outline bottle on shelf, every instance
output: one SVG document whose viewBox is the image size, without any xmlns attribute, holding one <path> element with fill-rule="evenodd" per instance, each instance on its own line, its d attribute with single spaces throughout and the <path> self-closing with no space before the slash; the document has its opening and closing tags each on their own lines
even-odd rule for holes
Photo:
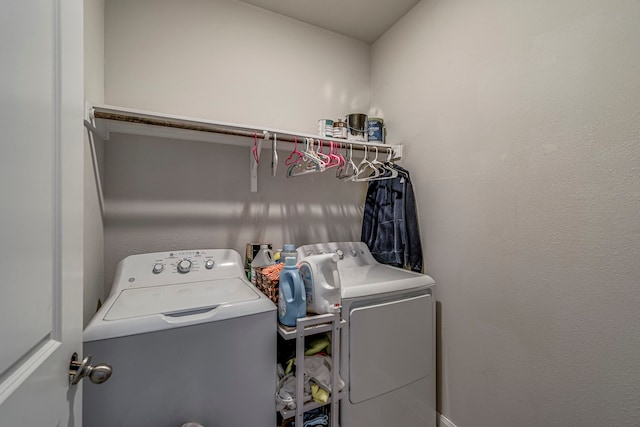
<svg viewBox="0 0 640 427">
<path fill-rule="evenodd" d="M 337 266 L 339 255 L 335 253 L 311 255 L 303 259 L 300 263 L 300 272 L 306 292 L 307 311 L 318 314 L 329 313 L 339 313 L 341 310 L 341 281 Z"/>
<path fill-rule="evenodd" d="M 255 267 L 262 267 L 274 264 L 274 256 L 272 251 L 267 244 L 262 244 L 259 250 L 254 258 L 251 263 L 251 280 L 252 284 L 256 285 Z"/>
<path fill-rule="evenodd" d="M 282 249 L 280 253 L 280 261 L 285 262 L 286 257 L 291 257 L 295 258 L 297 263 L 297 258 L 298 256 L 296 250 L 295 245 L 291 244 L 284 244 Z"/>
<path fill-rule="evenodd" d="M 290 326 L 296 326 L 296 319 L 301 318 L 306 316 L 306 302 L 305 289 L 298 269 L 296 263 L 296 258 L 292 257 L 285 257 L 285 266 L 280 274 L 278 302 L 278 319 L 283 325 Z"/>
</svg>

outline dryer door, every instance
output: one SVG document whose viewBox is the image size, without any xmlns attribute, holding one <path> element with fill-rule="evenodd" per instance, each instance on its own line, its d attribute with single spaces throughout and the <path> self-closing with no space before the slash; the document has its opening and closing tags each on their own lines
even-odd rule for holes
<svg viewBox="0 0 640 427">
<path fill-rule="evenodd" d="M 415 297 L 387 302 L 353 309 L 350 313 L 349 374 L 349 398 L 352 403 L 358 403 L 397 389 L 427 376 L 431 374 L 433 362 L 433 302 L 432 295 L 426 294 Z"/>
</svg>

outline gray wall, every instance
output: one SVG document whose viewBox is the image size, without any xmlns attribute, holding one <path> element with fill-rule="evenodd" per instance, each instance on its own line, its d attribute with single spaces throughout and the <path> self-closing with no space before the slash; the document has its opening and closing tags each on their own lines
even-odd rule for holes
<svg viewBox="0 0 640 427">
<path fill-rule="evenodd" d="M 424 0 L 372 47 L 372 109 L 383 115 L 393 138 L 405 143 L 405 160 L 415 182 L 427 272 L 436 279 L 440 313 L 439 410 L 459 427 L 510 426 L 640 426 L 640 293 L 637 288 L 640 277 L 640 141 L 640 2 L 583 0 L 514 2 L 505 0 L 461 1 Z"/>
<path fill-rule="evenodd" d="M 366 44 L 235 1 L 221 0 L 190 0 L 186 3 L 168 0 L 106 1 L 105 48 L 105 99 L 108 104 L 195 117 L 316 134 L 318 119 L 338 117 L 352 111 L 366 111 L 369 105 L 369 81 L 370 49 Z M 259 193 L 249 192 L 249 148 L 113 134 L 105 146 L 105 292 L 109 289 L 117 263 L 125 256 L 136 253 L 193 248 L 232 248 L 243 254 L 247 242 L 268 241 L 277 248 L 288 242 L 296 244 L 333 240 L 359 240 L 361 215 L 365 184 L 337 181 L 334 171 L 297 178 L 286 178 L 284 163 L 292 146 L 279 152 L 280 164 L 276 177 L 270 177 L 269 160 L 260 161 Z M 331 58 L 341 66 L 316 67 L 320 58 Z M 265 149 L 263 159 L 268 159 L 270 151 Z"/>
</svg>

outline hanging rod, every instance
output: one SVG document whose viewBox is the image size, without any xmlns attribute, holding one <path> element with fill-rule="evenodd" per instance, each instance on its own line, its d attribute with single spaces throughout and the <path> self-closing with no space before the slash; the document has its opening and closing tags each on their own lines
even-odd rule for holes
<svg viewBox="0 0 640 427">
<path fill-rule="evenodd" d="M 164 114 L 111 106 L 88 106 L 85 123 L 87 127 L 96 132 L 105 140 L 109 139 L 109 127 L 98 125 L 101 120 L 111 123 L 127 123 L 138 125 L 208 133 L 247 138 L 253 138 L 257 135 L 260 140 L 271 140 L 276 133 L 278 142 L 285 142 L 294 143 L 297 137 L 298 142 L 304 143 L 304 138 L 320 139 L 326 142 L 330 141 L 351 147 L 355 150 L 363 150 L 375 147 L 382 152 L 392 150 L 394 159 L 402 158 L 402 145 L 390 145 L 379 143 L 354 141 L 343 139 L 323 137 L 316 135 L 264 128 L 204 120 L 187 117 Z"/>
</svg>

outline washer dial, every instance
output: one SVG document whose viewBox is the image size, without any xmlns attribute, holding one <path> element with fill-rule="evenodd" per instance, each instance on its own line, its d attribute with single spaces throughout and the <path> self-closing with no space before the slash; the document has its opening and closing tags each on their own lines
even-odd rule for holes
<svg viewBox="0 0 640 427">
<path fill-rule="evenodd" d="M 154 274 L 158 274 L 162 272 L 164 269 L 164 264 L 160 263 L 155 263 L 157 264 L 154 264 L 152 271 Z"/>
<path fill-rule="evenodd" d="M 186 259 L 184 259 L 178 263 L 177 268 L 178 272 L 183 274 L 187 273 L 191 270 L 192 264 L 191 260 Z"/>
</svg>

